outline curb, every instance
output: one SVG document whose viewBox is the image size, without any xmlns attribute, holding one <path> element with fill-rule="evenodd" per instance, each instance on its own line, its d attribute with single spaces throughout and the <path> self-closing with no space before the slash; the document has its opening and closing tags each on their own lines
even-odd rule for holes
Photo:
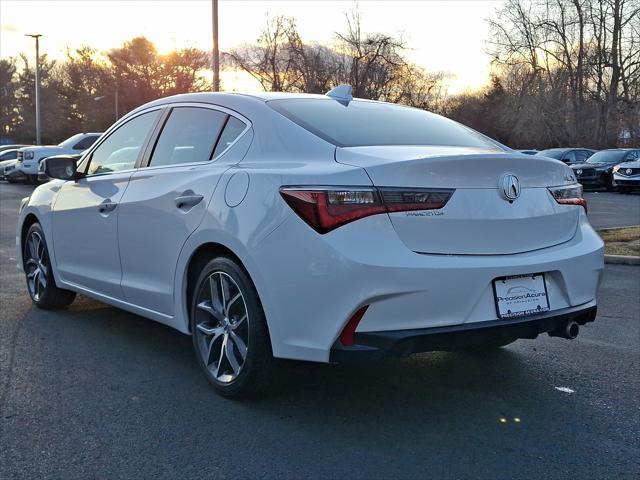
<svg viewBox="0 0 640 480">
<path fill-rule="evenodd" d="M 630 226 L 615 227 L 601 228 L 597 230 L 598 232 L 603 231 L 612 231 L 625 229 L 637 227 L 640 227 L 640 225 L 628 225 Z"/>
<path fill-rule="evenodd" d="M 604 257 L 605 263 L 613 264 L 636 265 L 640 265 L 640 257 L 638 256 L 611 255 L 605 255 Z"/>
</svg>

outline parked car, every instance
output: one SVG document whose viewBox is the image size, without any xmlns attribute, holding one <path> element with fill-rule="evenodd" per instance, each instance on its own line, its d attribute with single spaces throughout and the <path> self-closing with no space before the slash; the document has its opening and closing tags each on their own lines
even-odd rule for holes
<svg viewBox="0 0 640 480">
<path fill-rule="evenodd" d="M 0 148 L 0 152 L 5 152 L 3 151 L 18 149 L 29 145 L 15 144 L 11 144 L 9 145 L 1 145 Z"/>
<path fill-rule="evenodd" d="M 57 145 L 47 146 L 33 146 L 21 148 L 18 153 L 18 160 L 17 169 L 26 176 L 27 180 L 32 183 L 36 183 L 39 169 L 39 164 L 43 159 L 53 155 L 59 155 L 66 154 L 70 155 L 74 154 L 81 153 L 87 149 L 100 137 L 101 133 L 79 133 L 69 138 Z"/>
<path fill-rule="evenodd" d="M 610 149 L 600 151 L 596 153 L 583 163 L 571 165 L 576 177 L 581 184 L 586 187 L 597 188 L 605 188 L 609 191 L 615 190 L 615 186 L 613 182 L 613 169 L 615 165 L 638 158 L 639 149 Z"/>
<path fill-rule="evenodd" d="M 635 189 L 640 189 L 640 150 L 635 150 L 635 160 L 626 161 L 618 165 L 613 168 L 613 184 L 621 193 L 627 193 Z"/>
<path fill-rule="evenodd" d="M 544 156 L 562 161 L 567 164 L 582 163 L 592 156 L 596 151 L 591 149 L 581 148 L 553 148 L 540 151 L 534 155 Z"/>
<path fill-rule="evenodd" d="M 603 242 L 588 222 L 581 188 L 568 166 L 543 156 L 533 163 L 485 136 L 443 117 L 410 107 L 351 98 L 351 87 L 341 85 L 324 96 L 286 93 L 197 93 L 159 99 L 138 108 L 114 124 L 78 162 L 72 158 L 47 158 L 45 168 L 52 181 L 35 189 L 21 204 L 17 227 L 18 265 L 24 269 L 29 295 L 38 308 L 60 308 L 70 304 L 78 292 L 155 320 L 191 335 L 198 364 L 215 389 L 226 397 L 256 392 L 279 374 L 273 357 L 321 362 L 338 362 L 435 350 L 492 349 L 546 332 L 553 336 L 575 338 L 580 326 L 595 320 L 597 291 L 603 272 Z"/>
<path fill-rule="evenodd" d="M 17 159 L 17 149 L 11 149 L 0 152 L 0 180 L 6 180 L 6 174 L 15 168 L 15 166 Z"/>
<path fill-rule="evenodd" d="M 17 161 L 16 159 L 17 155 L 17 150 L 8 151 L 9 152 L 13 152 L 13 155 L 8 155 L 8 157 L 14 156 L 14 158 L 3 159 L 0 163 L 0 180 L 7 180 L 6 175 L 14 169 Z M 1 160 L 6 152 L 3 152 L 3 154 L 0 154 L 0 160 Z"/>
<path fill-rule="evenodd" d="M 516 150 L 520 153 L 528 155 L 536 155 L 538 152 L 538 150 L 526 149 L 528 150 Z"/>
<path fill-rule="evenodd" d="M 10 183 L 22 183 L 26 182 L 27 178 L 22 172 L 17 169 L 17 161 L 12 165 L 6 165 L 4 173 L 4 179 Z"/>
</svg>

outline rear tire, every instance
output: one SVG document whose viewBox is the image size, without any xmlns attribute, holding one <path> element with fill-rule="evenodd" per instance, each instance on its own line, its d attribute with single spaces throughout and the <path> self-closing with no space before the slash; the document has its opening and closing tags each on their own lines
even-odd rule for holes
<svg viewBox="0 0 640 480">
<path fill-rule="evenodd" d="M 210 261 L 203 267 L 191 293 L 190 320 L 194 350 L 198 363 L 210 383 L 219 394 L 226 397 L 246 397 L 264 393 L 275 380 L 276 372 L 265 316 L 256 290 L 250 278 L 241 266 L 229 257 L 219 257 Z"/>
<path fill-rule="evenodd" d="M 23 266 L 25 273 L 28 291 L 33 303 L 40 309 L 58 309 L 65 308 L 73 302 L 76 296 L 75 292 L 58 288 L 56 284 L 45 239 L 44 233 L 39 223 L 35 222 L 28 230 L 23 247 Z"/>
</svg>

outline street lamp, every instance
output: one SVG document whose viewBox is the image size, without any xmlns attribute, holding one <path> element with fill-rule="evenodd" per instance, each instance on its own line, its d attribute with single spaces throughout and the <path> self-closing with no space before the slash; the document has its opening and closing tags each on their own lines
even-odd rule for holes
<svg viewBox="0 0 640 480">
<path fill-rule="evenodd" d="M 220 86 L 219 69 L 219 56 L 218 33 L 218 0 L 212 0 L 212 22 L 213 44 L 213 56 L 212 60 L 213 78 L 212 90 L 215 92 L 219 91 Z"/>
<path fill-rule="evenodd" d="M 25 34 L 25 36 L 31 37 L 35 39 L 36 61 L 35 84 L 35 95 L 36 117 L 36 143 L 41 146 L 41 127 L 40 104 L 40 73 L 39 50 L 39 38 L 43 35 L 39 34 Z"/>
<path fill-rule="evenodd" d="M 115 117 L 115 121 L 117 121 L 119 117 L 119 94 L 118 87 L 117 83 L 116 83 L 114 95 Z M 104 95 L 100 96 L 94 97 L 94 101 L 100 101 L 104 99 L 106 97 Z"/>
</svg>

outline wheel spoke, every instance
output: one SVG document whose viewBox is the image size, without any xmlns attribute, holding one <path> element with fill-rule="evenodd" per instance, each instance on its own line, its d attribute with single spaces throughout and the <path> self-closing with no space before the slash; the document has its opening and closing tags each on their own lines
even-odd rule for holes
<svg viewBox="0 0 640 480">
<path fill-rule="evenodd" d="M 223 320 L 224 316 L 223 314 L 219 312 L 215 309 L 210 301 L 205 301 L 198 304 L 197 307 L 202 310 L 208 313 L 212 316 L 219 322 Z"/>
<path fill-rule="evenodd" d="M 234 343 L 233 341 L 229 341 L 229 338 L 227 338 L 225 344 L 225 349 L 226 355 L 233 372 L 236 376 L 240 371 L 241 366 L 238 361 L 233 347 Z"/>
<path fill-rule="evenodd" d="M 37 260 L 37 251 L 35 245 L 35 235 L 33 234 L 29 237 L 28 242 L 28 248 L 31 259 Z"/>
<path fill-rule="evenodd" d="M 246 344 L 242 338 L 234 332 L 230 332 L 230 337 L 235 345 L 243 361 L 245 360 L 247 351 L 247 347 Z"/>
<path fill-rule="evenodd" d="M 46 288 L 47 283 L 46 282 L 46 278 L 42 271 L 42 270 L 39 271 L 38 280 L 39 282 L 42 287 L 42 288 Z"/>
<path fill-rule="evenodd" d="M 198 330 L 208 336 L 214 336 L 214 338 L 217 338 L 220 334 L 224 333 L 224 329 L 221 327 L 209 327 L 204 324 L 205 323 L 201 323 L 196 326 Z"/>
<path fill-rule="evenodd" d="M 223 334 L 222 332 L 218 334 L 213 336 L 212 337 L 209 346 L 206 360 L 205 362 L 207 366 L 211 365 L 215 359 L 213 358 L 215 351 L 215 347 L 216 343 L 220 343 L 220 349 L 223 350 L 224 348 L 223 342 L 217 342 Z"/>
<path fill-rule="evenodd" d="M 230 297 L 228 281 L 227 282 L 226 276 L 221 273 L 218 274 L 220 285 L 221 297 L 221 301 L 222 311 L 226 313 L 227 311 L 227 302 Z"/>
</svg>

